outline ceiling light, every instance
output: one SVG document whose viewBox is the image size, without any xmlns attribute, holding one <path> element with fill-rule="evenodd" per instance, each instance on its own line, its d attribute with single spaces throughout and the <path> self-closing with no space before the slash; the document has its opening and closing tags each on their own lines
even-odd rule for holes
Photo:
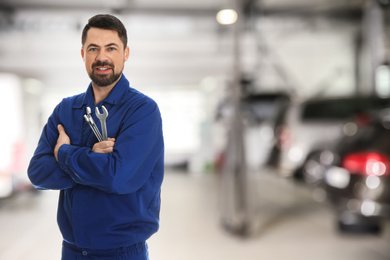
<svg viewBox="0 0 390 260">
<path fill-rule="evenodd" d="M 225 25 L 234 24 L 237 20 L 238 16 L 236 11 L 232 9 L 223 9 L 218 12 L 216 18 L 218 22 L 219 23 Z"/>
</svg>

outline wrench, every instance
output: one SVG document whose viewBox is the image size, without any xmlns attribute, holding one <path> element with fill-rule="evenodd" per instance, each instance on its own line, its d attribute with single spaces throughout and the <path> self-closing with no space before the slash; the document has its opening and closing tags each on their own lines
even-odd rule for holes
<svg viewBox="0 0 390 260">
<path fill-rule="evenodd" d="M 90 126 L 92 130 L 97 138 L 100 143 L 103 139 L 98 129 L 91 116 L 89 115 L 84 115 L 84 117 L 86 121 Z"/>
<path fill-rule="evenodd" d="M 86 115 L 84 115 L 84 117 L 86 121 L 90 126 L 92 130 L 97 138 L 100 143 L 103 139 L 101 134 L 95 123 L 91 114 L 91 109 L 90 107 L 86 107 Z"/>
<path fill-rule="evenodd" d="M 106 121 L 107 116 L 108 118 L 108 113 L 107 109 L 103 106 L 102 107 L 103 113 L 101 114 L 97 106 L 95 109 L 96 115 L 97 117 L 100 121 L 102 130 L 103 140 L 108 140 L 107 130 Z"/>
</svg>

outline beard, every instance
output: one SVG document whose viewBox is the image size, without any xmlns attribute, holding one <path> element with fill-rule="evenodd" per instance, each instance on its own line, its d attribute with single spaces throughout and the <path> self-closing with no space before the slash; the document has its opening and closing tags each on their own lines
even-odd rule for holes
<svg viewBox="0 0 390 260">
<path fill-rule="evenodd" d="M 105 87 L 110 85 L 118 80 L 122 74 L 122 71 L 116 74 L 114 68 L 113 64 L 106 62 L 105 62 L 98 61 L 93 64 L 92 65 L 92 72 L 88 74 L 90 78 L 94 84 L 100 87 Z M 97 74 L 95 68 L 98 66 L 108 66 L 111 68 L 112 72 L 111 74 L 103 75 Z"/>
</svg>

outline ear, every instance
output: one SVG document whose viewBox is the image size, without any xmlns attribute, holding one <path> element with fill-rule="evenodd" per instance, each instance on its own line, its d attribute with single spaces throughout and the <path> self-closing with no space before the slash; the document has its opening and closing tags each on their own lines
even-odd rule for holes
<svg viewBox="0 0 390 260">
<path fill-rule="evenodd" d="M 128 45 L 125 49 L 125 56 L 124 61 L 127 61 L 129 57 L 130 51 L 129 46 Z"/>
<path fill-rule="evenodd" d="M 81 56 L 84 61 L 84 50 L 85 49 L 81 48 Z"/>
</svg>

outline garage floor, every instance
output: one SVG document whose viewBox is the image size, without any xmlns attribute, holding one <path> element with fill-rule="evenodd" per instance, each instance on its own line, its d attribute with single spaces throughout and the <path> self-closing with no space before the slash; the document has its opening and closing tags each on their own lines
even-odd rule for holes
<svg viewBox="0 0 390 260">
<path fill-rule="evenodd" d="M 161 225 L 160 231 L 149 240 L 150 256 L 152 260 L 232 260 L 242 259 L 303 260 L 307 259 L 326 260 L 381 260 L 390 259 L 390 229 L 388 223 L 380 236 L 366 235 L 341 235 L 334 230 L 334 216 L 331 207 L 312 201 L 310 189 L 280 178 L 269 172 L 254 175 L 252 183 L 255 191 L 253 195 L 253 210 L 254 228 L 251 236 L 245 238 L 234 235 L 224 230 L 219 221 L 219 207 L 217 178 L 210 174 L 193 175 L 184 173 L 168 171 L 164 180 L 162 196 Z M 0 260 L 49 260 L 60 259 L 61 243 L 61 236 L 56 225 L 57 191 L 46 191 L 39 193 L 21 193 L 0 202 Z"/>
</svg>

